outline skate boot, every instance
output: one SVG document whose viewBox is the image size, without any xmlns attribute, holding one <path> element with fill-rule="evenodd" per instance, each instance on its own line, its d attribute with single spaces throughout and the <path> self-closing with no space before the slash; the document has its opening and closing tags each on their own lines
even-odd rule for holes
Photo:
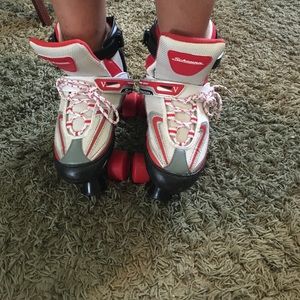
<svg viewBox="0 0 300 300">
<path fill-rule="evenodd" d="M 123 44 L 122 32 L 117 27 L 113 18 L 106 18 L 111 28 L 100 51 L 93 53 L 86 43 L 78 39 L 62 41 L 59 24 L 56 25 L 54 33 L 47 42 L 32 38 L 30 40 L 30 44 L 36 53 L 42 58 L 63 70 L 65 75 L 57 80 L 56 86 L 60 96 L 60 103 L 55 132 L 54 146 L 55 166 L 60 177 L 71 183 L 81 185 L 84 195 L 93 196 L 105 186 L 106 172 L 106 165 L 112 151 L 114 143 L 114 128 L 119 120 L 118 110 L 125 95 L 133 89 L 133 82 L 127 74 L 122 50 Z"/>
<path fill-rule="evenodd" d="M 148 191 L 150 196 L 155 199 L 166 200 L 170 199 L 172 195 L 177 194 L 189 188 L 198 178 L 205 164 L 209 139 L 209 118 L 220 113 L 221 105 L 221 99 L 214 87 L 208 83 L 207 79 L 212 68 L 217 66 L 224 52 L 225 42 L 217 37 L 214 24 L 210 21 L 208 30 L 210 38 L 199 38 L 189 37 L 168 33 L 160 33 L 156 24 L 149 30 L 145 32 L 144 41 L 151 53 L 146 60 L 147 77 L 140 82 L 140 91 L 145 94 L 145 101 L 148 126 L 146 144 L 147 142 L 146 164 L 151 180 L 151 184 Z"/>
</svg>

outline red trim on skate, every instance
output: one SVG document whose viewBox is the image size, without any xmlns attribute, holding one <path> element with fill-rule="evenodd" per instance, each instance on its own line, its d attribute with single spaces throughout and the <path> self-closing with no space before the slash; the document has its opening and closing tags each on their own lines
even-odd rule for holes
<svg viewBox="0 0 300 300">
<path fill-rule="evenodd" d="M 162 123 L 163 122 L 163 118 L 159 116 L 154 116 L 151 121 L 153 126 L 156 138 L 160 148 L 162 154 L 166 164 L 168 162 L 167 157 L 167 156 L 164 149 L 162 140 L 160 136 L 160 132 L 158 123 Z"/>
<path fill-rule="evenodd" d="M 45 60 L 48 61 L 60 69 L 61 69 L 68 72 L 75 72 L 77 71 L 77 67 L 75 62 L 73 58 L 71 57 L 47 57 L 39 55 L 39 57 L 40 57 Z"/>
<path fill-rule="evenodd" d="M 169 50 L 167 54 L 168 56 L 169 62 L 172 69 L 175 73 L 186 76 L 192 76 L 200 72 L 205 68 L 211 63 L 213 58 L 210 56 L 202 56 L 189 54 L 171 50 Z"/>
<path fill-rule="evenodd" d="M 200 149 L 203 143 L 204 138 L 206 135 L 207 128 L 207 124 L 206 123 L 202 123 L 200 128 L 202 132 L 202 135 L 200 140 L 194 152 L 194 153 L 191 164 L 190 165 L 190 169 L 192 168 L 195 161 L 200 152 Z"/>
<path fill-rule="evenodd" d="M 79 44 L 85 47 L 88 51 L 91 56 L 99 62 L 101 61 L 95 56 L 95 55 L 91 49 L 88 45 L 88 44 L 81 40 L 77 39 L 70 40 L 59 42 L 46 42 L 42 40 L 40 40 L 36 38 L 30 37 L 32 38 L 29 38 L 30 43 L 36 44 L 38 46 L 46 48 L 55 48 L 67 46 L 77 44 Z"/>
<path fill-rule="evenodd" d="M 62 41 L 62 37 L 60 29 L 59 23 L 56 23 L 54 26 L 54 30 L 55 36 L 58 42 L 61 42 Z"/>
<path fill-rule="evenodd" d="M 100 133 L 104 125 L 106 119 L 103 117 L 99 125 L 98 126 L 98 127 L 92 141 L 89 146 L 86 156 L 88 156 L 90 153 Z"/>
<path fill-rule="evenodd" d="M 155 62 L 155 58 L 151 55 L 148 55 L 145 62 L 145 68 L 147 69 Z"/>
<path fill-rule="evenodd" d="M 181 93 L 184 88 L 184 84 L 175 83 L 161 82 L 155 81 L 141 80 L 140 82 L 140 86 L 143 87 L 150 87 L 154 89 L 157 94 L 168 95 L 175 96 Z"/>
<path fill-rule="evenodd" d="M 53 144 L 53 146 L 54 156 L 56 160 L 59 160 L 60 158 L 56 149 L 55 144 Z"/>
<path fill-rule="evenodd" d="M 90 159 L 96 159 L 100 157 L 103 153 L 105 153 L 111 144 L 113 137 L 114 136 L 113 131 L 111 131 L 108 143 L 106 145 L 98 155 L 94 158 L 94 157 Z"/>
<path fill-rule="evenodd" d="M 215 24 L 212 22 L 212 32 L 211 39 L 217 39 L 217 32 Z"/>
<path fill-rule="evenodd" d="M 112 59 L 103 59 L 104 66 L 105 66 L 107 70 L 110 74 L 113 78 L 114 77 L 123 71 Z"/>
<path fill-rule="evenodd" d="M 174 40 L 189 43 L 206 44 L 206 43 L 210 44 L 219 43 L 224 43 L 226 42 L 222 39 L 217 39 L 201 38 L 185 36 L 175 34 L 166 32 L 160 34 L 163 36 L 168 37 Z"/>
<path fill-rule="evenodd" d="M 149 142 L 148 135 L 146 138 L 146 145 L 148 153 L 151 159 L 157 166 L 162 167 L 161 165 L 155 156 L 151 149 Z"/>
<path fill-rule="evenodd" d="M 133 87 L 133 82 L 132 80 L 120 79 L 108 78 L 110 79 L 102 78 L 98 78 L 94 80 L 96 84 L 101 91 L 103 91 L 108 92 L 106 91 L 120 92 L 126 87 L 128 87 L 130 89 L 134 88 Z"/>
<path fill-rule="evenodd" d="M 61 142 L 63 156 L 65 153 L 65 146 L 62 133 L 61 124 L 61 123 L 63 119 L 63 115 L 61 114 L 58 115 L 58 120 L 59 134 Z"/>
</svg>

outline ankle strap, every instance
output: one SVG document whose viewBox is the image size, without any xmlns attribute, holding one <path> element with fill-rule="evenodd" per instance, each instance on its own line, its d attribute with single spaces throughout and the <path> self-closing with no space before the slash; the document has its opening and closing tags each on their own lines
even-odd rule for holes
<svg viewBox="0 0 300 300">
<path fill-rule="evenodd" d="M 94 53 L 100 60 L 112 58 L 117 52 L 120 48 L 124 47 L 124 41 L 122 32 L 117 26 L 114 17 L 107 17 L 106 21 L 110 26 L 111 30 L 107 35 L 106 39 L 103 43 L 102 49 L 99 50 L 94 52 Z M 48 40 L 50 42 L 59 42 L 54 31 L 50 36 Z"/>
</svg>

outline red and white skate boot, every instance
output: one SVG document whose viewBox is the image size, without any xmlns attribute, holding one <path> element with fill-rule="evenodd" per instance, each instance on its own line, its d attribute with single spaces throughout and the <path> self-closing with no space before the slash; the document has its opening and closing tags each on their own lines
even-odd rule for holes
<svg viewBox="0 0 300 300">
<path fill-rule="evenodd" d="M 209 139 L 209 118 L 215 114 L 219 115 L 222 103 L 221 98 L 212 85 L 207 81 L 210 71 L 220 60 L 224 52 L 225 44 L 224 40 L 217 38 L 214 24 L 210 20 L 209 27 L 209 38 L 196 38 L 167 33 L 159 33 L 156 24 L 147 32 L 144 40 L 151 54 L 146 60 L 147 75 L 145 79 L 140 82 L 140 91 L 145 94 L 145 100 L 148 126 L 146 162 L 152 185 L 149 191 L 150 196 L 156 199 L 169 199 L 173 194 L 177 194 L 189 188 L 197 179 L 205 164 Z"/>
<path fill-rule="evenodd" d="M 106 164 L 113 148 L 114 140 L 114 128 L 119 120 L 118 110 L 123 98 L 133 87 L 133 82 L 127 74 L 122 50 L 123 44 L 122 32 L 117 27 L 113 18 L 106 18 L 112 30 L 107 36 L 100 51 L 94 54 L 86 43 L 78 39 L 62 41 L 58 23 L 49 43 L 34 38 L 30 38 L 30 44 L 36 53 L 42 58 L 50 62 L 64 71 L 65 75 L 57 80 L 56 84 L 60 97 L 60 103 L 55 133 L 54 147 L 55 165 L 59 175 L 70 183 L 83 184 L 84 193 L 88 196 L 94 195 L 99 186 L 99 181 L 104 180 Z"/>
</svg>

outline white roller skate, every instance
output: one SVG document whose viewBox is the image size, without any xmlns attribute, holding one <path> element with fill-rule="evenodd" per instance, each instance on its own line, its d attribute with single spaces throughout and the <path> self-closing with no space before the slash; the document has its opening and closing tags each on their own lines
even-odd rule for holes
<svg viewBox="0 0 300 300">
<path fill-rule="evenodd" d="M 209 38 L 196 38 L 167 33 L 159 33 L 156 24 L 146 33 L 144 40 L 151 54 L 146 60 L 147 75 L 145 79 L 140 82 L 140 91 L 145 94 L 145 100 L 148 126 L 146 162 L 151 181 L 149 192 L 150 196 L 156 199 L 170 199 L 172 195 L 177 194 L 189 188 L 198 178 L 205 164 L 209 140 L 209 118 L 220 113 L 222 101 L 219 95 L 213 86 L 208 83 L 208 76 L 212 68 L 218 64 L 224 52 L 225 44 L 224 40 L 217 38 L 214 24 L 210 20 L 209 27 Z"/>
<path fill-rule="evenodd" d="M 112 30 L 107 36 L 100 51 L 94 54 L 86 43 L 78 39 L 62 41 L 59 25 L 55 26 L 55 31 L 48 43 L 34 38 L 30 38 L 30 45 L 39 56 L 64 71 L 65 75 L 57 80 L 56 84 L 60 97 L 60 103 L 55 133 L 54 147 L 55 163 L 58 174 L 68 182 L 82 185 L 84 194 L 88 196 L 94 196 L 105 184 L 107 162 L 112 152 L 114 143 L 114 128 L 119 120 L 118 110 L 125 95 L 133 89 L 133 82 L 127 74 L 122 50 L 123 44 L 122 32 L 117 27 L 113 18 L 106 18 Z"/>
</svg>

